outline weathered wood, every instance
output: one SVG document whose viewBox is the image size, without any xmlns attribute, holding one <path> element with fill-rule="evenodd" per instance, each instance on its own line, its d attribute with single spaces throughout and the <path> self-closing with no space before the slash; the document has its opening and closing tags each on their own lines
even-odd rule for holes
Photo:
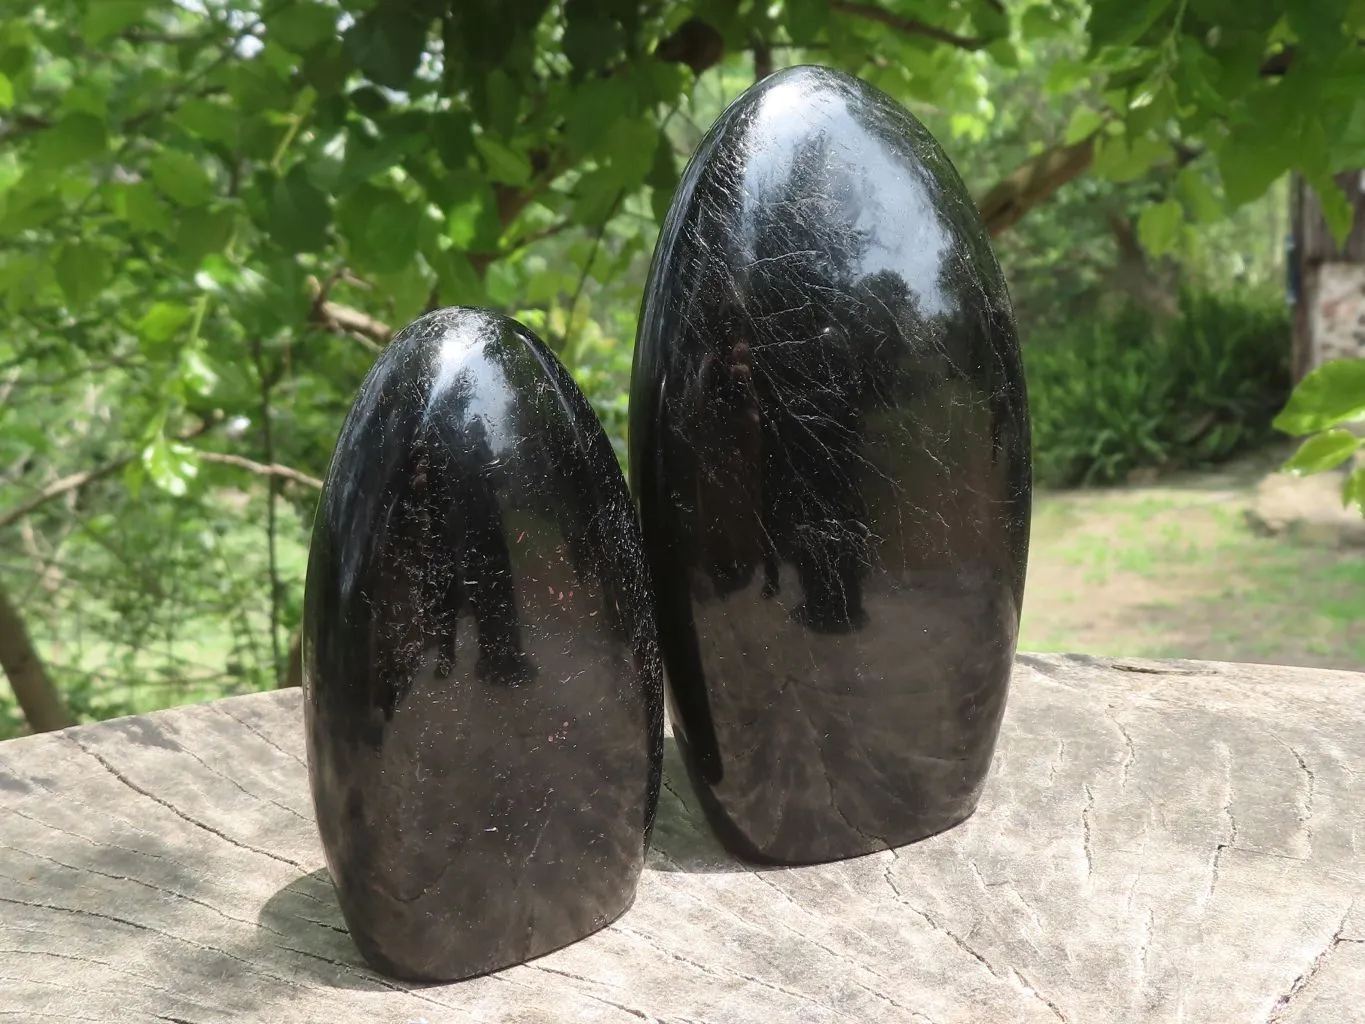
<svg viewBox="0 0 1365 1024">
<path fill-rule="evenodd" d="M 529 964 L 453 986 L 412 988 L 366 971 L 345 933 L 318 846 L 306 782 L 298 690 L 247 697 L 0 743 L 0 1020 L 363 1022 L 465 1021 L 774 1024 L 781 1022 L 1281 1022 L 1365 1022 L 1365 857 L 1365 676 L 1316 670 L 1021 655 L 995 769 L 978 813 L 959 828 L 911 847 L 817 868 L 752 870 L 727 858 L 705 832 L 675 759 L 646 875 L 634 908 L 606 932 Z"/>
</svg>

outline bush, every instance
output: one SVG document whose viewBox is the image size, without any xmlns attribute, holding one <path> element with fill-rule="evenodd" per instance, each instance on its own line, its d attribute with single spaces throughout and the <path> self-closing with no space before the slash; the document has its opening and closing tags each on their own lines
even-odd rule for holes
<svg viewBox="0 0 1365 1024">
<path fill-rule="evenodd" d="M 1050 486 L 1095 485 L 1123 481 L 1134 469 L 1196 467 L 1216 463 L 1275 437 L 1271 423 L 1290 391 L 1290 313 L 1279 299 L 1237 292 L 1190 292 L 1181 295 L 1178 316 L 1162 324 L 1142 309 L 1129 306 L 1107 319 L 1093 320 L 1056 335 L 1028 339 L 1023 348 L 1033 422 L 1036 482 Z"/>
</svg>

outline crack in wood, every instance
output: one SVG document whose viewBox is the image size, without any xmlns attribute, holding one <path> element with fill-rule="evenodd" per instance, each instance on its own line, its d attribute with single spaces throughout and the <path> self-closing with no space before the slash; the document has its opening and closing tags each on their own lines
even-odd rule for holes
<svg viewBox="0 0 1365 1024">
<path fill-rule="evenodd" d="M 303 821 L 311 828 L 315 825 L 315 819 L 302 814 L 295 809 L 276 800 L 266 795 L 248 790 L 235 779 L 205 761 L 198 754 L 184 746 L 183 752 L 208 770 L 212 774 L 226 781 L 245 795 L 254 800 L 263 800 Z"/>
<path fill-rule="evenodd" d="M 1312 981 L 1322 969 L 1331 955 L 1343 941 L 1343 935 L 1354 906 L 1353 902 L 1347 909 L 1334 933 L 1326 946 L 1310 960 L 1306 967 L 1294 980 L 1288 990 L 1279 996 L 1266 1019 L 1266 1024 L 1275 1024 L 1282 1020 L 1291 1003 Z"/>
<path fill-rule="evenodd" d="M 263 732 L 245 720 L 233 714 L 223 705 L 217 702 L 208 705 L 215 711 L 236 723 L 288 758 L 307 768 L 306 759 L 296 753 L 281 746 Z"/>
<path fill-rule="evenodd" d="M 1086 880 L 1089 881 L 1093 876 L 1094 865 L 1092 845 L 1092 834 L 1090 816 L 1094 808 L 1095 802 L 1093 790 L 1087 782 L 1083 787 L 1086 799 L 1083 807 L 1081 816 L 1083 833 L 1082 838 L 1082 847 L 1086 868 Z"/>
<path fill-rule="evenodd" d="M 1055 1002 L 1040 992 L 1036 985 L 1017 968 L 1011 967 L 1011 971 L 1026 992 L 1046 1005 L 1062 1024 L 1070 1024 L 1069 1019 Z"/>
<path fill-rule="evenodd" d="M 1067 750 L 1067 744 L 1065 739 L 1061 739 L 1059 742 L 1057 753 L 1053 761 L 1049 763 L 1048 770 L 1048 784 L 1052 785 L 1064 762 Z"/>
<path fill-rule="evenodd" d="M 140 795 L 166 809 L 176 816 L 190 824 L 209 833 L 234 846 L 291 866 L 306 875 L 307 869 L 304 865 L 290 858 L 251 845 L 235 839 L 225 833 L 181 810 L 167 800 L 139 786 L 123 774 L 106 758 L 95 750 L 89 748 L 67 733 L 63 738 L 102 765 L 116 780 Z"/>
<path fill-rule="evenodd" d="M 1126 788 L 1129 780 L 1131 769 L 1136 759 L 1135 744 L 1130 734 L 1119 719 L 1115 710 L 1112 706 L 1106 706 L 1105 714 L 1118 731 L 1124 742 L 1126 749 L 1125 759 L 1121 767 L 1120 790 Z"/>
<path fill-rule="evenodd" d="M 1308 851 L 1311 856 L 1314 834 L 1313 819 L 1315 807 L 1317 780 L 1315 773 L 1311 770 L 1302 754 L 1292 746 L 1284 744 L 1292 755 L 1305 779 L 1305 794 L 1302 809 L 1298 817 L 1308 844 Z"/>
<path fill-rule="evenodd" d="M 0 948 L 0 955 L 21 956 L 29 956 L 65 960 L 100 967 L 131 978 L 147 986 L 150 990 L 176 996 L 174 991 L 154 984 L 145 976 L 96 958 L 74 954 L 60 953 L 53 951 L 10 948 Z"/>
</svg>

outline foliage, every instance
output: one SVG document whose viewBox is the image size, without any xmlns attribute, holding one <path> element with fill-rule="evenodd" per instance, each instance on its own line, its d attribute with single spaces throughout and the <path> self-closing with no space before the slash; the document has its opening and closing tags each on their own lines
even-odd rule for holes
<svg viewBox="0 0 1365 1024">
<path fill-rule="evenodd" d="M 1164 323 L 1138 307 L 1128 305 L 1111 318 L 1091 320 L 1050 338 L 1035 338 L 1024 348 L 1033 422 L 1036 479 L 1046 486 L 1119 483 L 1140 467 L 1163 469 L 1216 463 L 1271 437 L 1270 423 L 1289 389 L 1288 359 L 1289 322 L 1284 306 L 1245 293 L 1185 292 L 1181 295 L 1179 316 Z"/>
<path fill-rule="evenodd" d="M 1048 245 L 1001 247 L 1030 280 L 1057 277 L 1079 308 L 1103 288 L 1108 243 L 1079 238 L 1086 259 L 1070 260 L 1078 238 L 1115 207 L 1135 222 L 1151 253 L 1181 253 L 1194 228 L 1263 192 L 1284 170 L 1298 168 L 1324 189 L 1330 170 L 1365 163 L 1365 3 L 1304 5 L 1295 0 L 0 0 L 0 585 L 21 597 L 33 631 L 66 694 L 128 692 L 188 656 L 185 635 L 201 631 L 213 674 L 203 686 L 264 686 L 285 675 L 312 501 L 345 406 L 390 330 L 435 304 L 474 303 L 513 313 L 541 332 L 586 389 L 619 446 L 639 284 L 680 164 L 720 108 L 769 65 L 813 59 L 865 76 L 933 123 L 981 196 L 994 230 L 1016 222 L 1093 162 L 1096 176 L 1064 195 L 1038 233 Z M 1075 321 L 1053 313 L 1041 282 L 1025 297 L 1039 324 Z M 72 621 L 98 622 L 98 643 L 71 658 Z M 1041 174 L 1060 151 L 1074 154 L 1064 174 Z M 207 531 L 232 551 L 194 547 Z"/>
<path fill-rule="evenodd" d="M 1317 473 L 1336 469 L 1352 458 L 1362 447 L 1361 437 L 1342 425 L 1365 422 L 1365 359 L 1342 359 L 1329 362 L 1312 371 L 1297 385 L 1284 409 L 1274 421 L 1275 428 L 1296 436 L 1308 435 L 1283 468 L 1298 474 Z M 1356 506 L 1365 515 L 1365 466 L 1357 465 L 1346 474 L 1343 483 L 1343 504 Z"/>
</svg>

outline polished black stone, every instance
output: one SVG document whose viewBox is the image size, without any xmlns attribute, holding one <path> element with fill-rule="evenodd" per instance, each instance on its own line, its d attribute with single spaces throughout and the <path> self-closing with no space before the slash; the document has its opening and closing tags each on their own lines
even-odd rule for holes
<svg viewBox="0 0 1365 1024">
<path fill-rule="evenodd" d="M 819 862 L 896 846 L 942 831 L 972 814 L 986 778 L 1004 708 L 1023 595 L 1031 503 L 1030 436 L 1024 380 L 1009 297 L 986 231 L 959 176 L 926 128 L 884 94 L 839 72 L 803 66 L 775 73 L 737 100 L 709 132 L 682 178 L 656 252 L 641 315 L 630 407 L 630 470 L 656 586 L 660 634 L 676 737 L 710 823 L 733 853 L 777 863 Z"/>
<path fill-rule="evenodd" d="M 662 767 L 662 675 L 638 521 L 610 444 L 585 398 L 553 355 L 524 326 L 486 310 L 450 309 L 424 316 L 394 338 L 363 384 L 340 435 L 315 521 L 306 588 L 303 653 L 308 760 L 319 829 L 346 922 L 366 961 L 384 973 L 411 980 L 456 980 L 526 960 L 584 937 L 619 916 L 632 902 L 650 836 Z"/>
</svg>

